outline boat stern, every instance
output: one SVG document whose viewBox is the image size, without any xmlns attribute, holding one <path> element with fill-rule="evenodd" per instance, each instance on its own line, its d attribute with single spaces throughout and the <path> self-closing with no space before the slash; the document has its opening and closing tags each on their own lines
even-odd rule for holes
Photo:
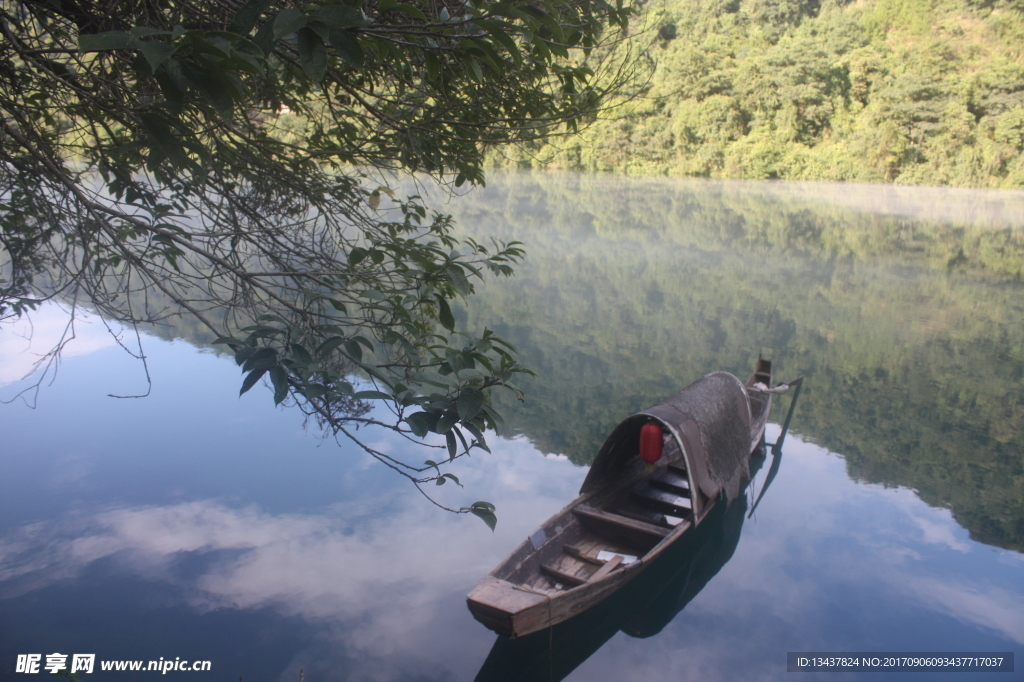
<svg viewBox="0 0 1024 682">
<path fill-rule="evenodd" d="M 540 617 L 544 606 L 549 600 L 548 596 L 514 585 L 507 581 L 487 575 L 467 596 L 467 606 L 475 618 L 487 627 L 500 635 L 508 637 L 517 637 L 531 630 L 529 625 L 535 615 Z"/>
</svg>

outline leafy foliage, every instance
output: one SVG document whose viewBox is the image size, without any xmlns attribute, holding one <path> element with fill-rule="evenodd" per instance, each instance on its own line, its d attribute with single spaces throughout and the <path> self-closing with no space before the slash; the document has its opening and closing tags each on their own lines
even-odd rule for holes
<svg viewBox="0 0 1024 682">
<path fill-rule="evenodd" d="M 427 211 L 416 195 L 400 198 L 389 185 L 392 171 L 424 172 L 456 186 L 483 183 L 482 156 L 490 145 L 519 142 L 577 128 L 594 116 L 607 89 L 629 77 L 628 70 L 608 73 L 594 50 L 628 26 L 630 8 L 600 0 L 413 1 L 373 0 L 359 4 L 324 0 L 305 1 L 74 3 L 0 0 L 0 144 L 0 317 L 22 315 L 50 296 L 79 301 L 114 319 L 138 325 L 183 315 L 197 320 L 232 352 L 245 374 L 240 393 L 268 379 L 276 403 L 292 400 L 336 435 L 357 441 L 365 451 L 417 483 L 459 481 L 435 463 L 409 464 L 371 447 L 354 430 L 366 426 L 390 428 L 418 441 L 434 435 L 444 439 L 445 463 L 486 445 L 483 432 L 501 423 L 489 394 L 523 372 L 510 345 L 486 328 L 479 336 L 457 328 L 450 302 L 470 295 L 487 273 L 508 276 L 523 254 L 518 242 L 485 244 L 454 239 L 450 217 Z M 476 514 L 493 527 L 493 508 L 481 503 L 453 511 Z"/>
<path fill-rule="evenodd" d="M 1024 187 L 1024 71 L 1019 52 L 1024 39 L 1024 14 L 1015 0 L 979 3 L 968 0 L 869 0 L 857 3 L 777 0 L 695 1 L 657 0 L 646 5 L 640 23 L 645 25 L 657 68 L 642 96 L 591 128 L 577 141 L 539 141 L 508 157 L 515 166 L 539 166 L 550 163 L 563 168 L 704 177 L 854 181 L 1006 188 Z"/>
</svg>

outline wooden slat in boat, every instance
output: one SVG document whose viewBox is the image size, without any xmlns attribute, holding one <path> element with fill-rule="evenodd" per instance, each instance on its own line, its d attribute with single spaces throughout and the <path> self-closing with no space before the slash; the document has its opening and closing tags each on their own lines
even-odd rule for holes
<svg viewBox="0 0 1024 682">
<path fill-rule="evenodd" d="M 642 522 L 664 527 L 670 526 L 664 514 L 636 503 L 631 498 L 626 498 L 616 505 L 607 510 L 614 514 L 622 516 Z"/>
<path fill-rule="evenodd" d="M 671 532 L 670 528 L 661 526 L 590 507 L 586 505 L 580 505 L 572 511 L 583 523 L 602 535 L 645 550 L 649 549 L 655 545 Z"/>
<path fill-rule="evenodd" d="M 681 477 L 688 479 L 688 473 L 685 467 L 679 464 L 671 463 L 666 466 L 667 471 L 675 474 Z"/>
<path fill-rule="evenodd" d="M 568 545 L 563 547 L 563 551 L 572 556 L 580 560 L 596 565 L 601 566 L 606 563 L 587 553 L 577 545 Z"/>
<path fill-rule="evenodd" d="M 676 494 L 651 487 L 644 483 L 634 487 L 630 492 L 630 498 L 634 501 L 658 512 L 684 518 L 692 514 L 692 505 L 690 499 Z"/>
<path fill-rule="evenodd" d="M 609 560 L 591 576 L 588 582 L 598 582 L 617 568 L 624 561 L 624 557 L 620 555 L 616 555 L 611 559 Z"/>
<path fill-rule="evenodd" d="M 588 578 L 584 578 L 564 572 L 552 566 L 545 564 L 540 564 L 540 571 L 564 585 L 576 586 L 588 582 Z"/>
<path fill-rule="evenodd" d="M 691 495 L 688 479 L 672 472 L 667 470 L 652 475 L 649 480 L 650 486 L 659 488 L 668 492 L 687 497 Z"/>
</svg>

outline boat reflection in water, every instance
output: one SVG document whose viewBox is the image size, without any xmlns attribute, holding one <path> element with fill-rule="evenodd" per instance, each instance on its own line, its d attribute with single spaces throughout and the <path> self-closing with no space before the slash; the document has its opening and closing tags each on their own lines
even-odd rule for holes
<svg viewBox="0 0 1024 682">
<path fill-rule="evenodd" d="M 709 582 L 732 557 L 737 546 L 750 503 L 747 495 L 741 495 L 727 509 L 725 504 L 716 504 L 705 521 L 680 538 L 638 576 L 604 601 L 582 614 L 549 628 L 515 639 L 499 636 L 476 678 L 477 682 L 550 681 L 562 680 L 593 654 L 619 631 L 636 638 L 651 637 L 661 632 Z M 770 470 L 761 491 L 761 495 L 775 477 L 781 460 L 781 449 L 775 448 Z M 765 464 L 767 453 L 763 445 L 750 459 L 752 475 Z"/>
</svg>

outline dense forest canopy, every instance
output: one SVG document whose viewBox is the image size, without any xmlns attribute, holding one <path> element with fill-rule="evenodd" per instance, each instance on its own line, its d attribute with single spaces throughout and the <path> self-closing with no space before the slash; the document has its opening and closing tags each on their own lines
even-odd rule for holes
<svg viewBox="0 0 1024 682">
<path fill-rule="evenodd" d="M 656 72 L 636 100 L 617 109 L 578 139 L 532 143 L 513 156 L 494 156 L 497 164 L 538 167 L 547 164 L 574 169 L 729 178 L 859 181 L 1003 188 L 1024 187 L 1024 5 L 1018 0 L 714 0 L 650 0 L 637 24 L 645 27 Z"/>
</svg>

